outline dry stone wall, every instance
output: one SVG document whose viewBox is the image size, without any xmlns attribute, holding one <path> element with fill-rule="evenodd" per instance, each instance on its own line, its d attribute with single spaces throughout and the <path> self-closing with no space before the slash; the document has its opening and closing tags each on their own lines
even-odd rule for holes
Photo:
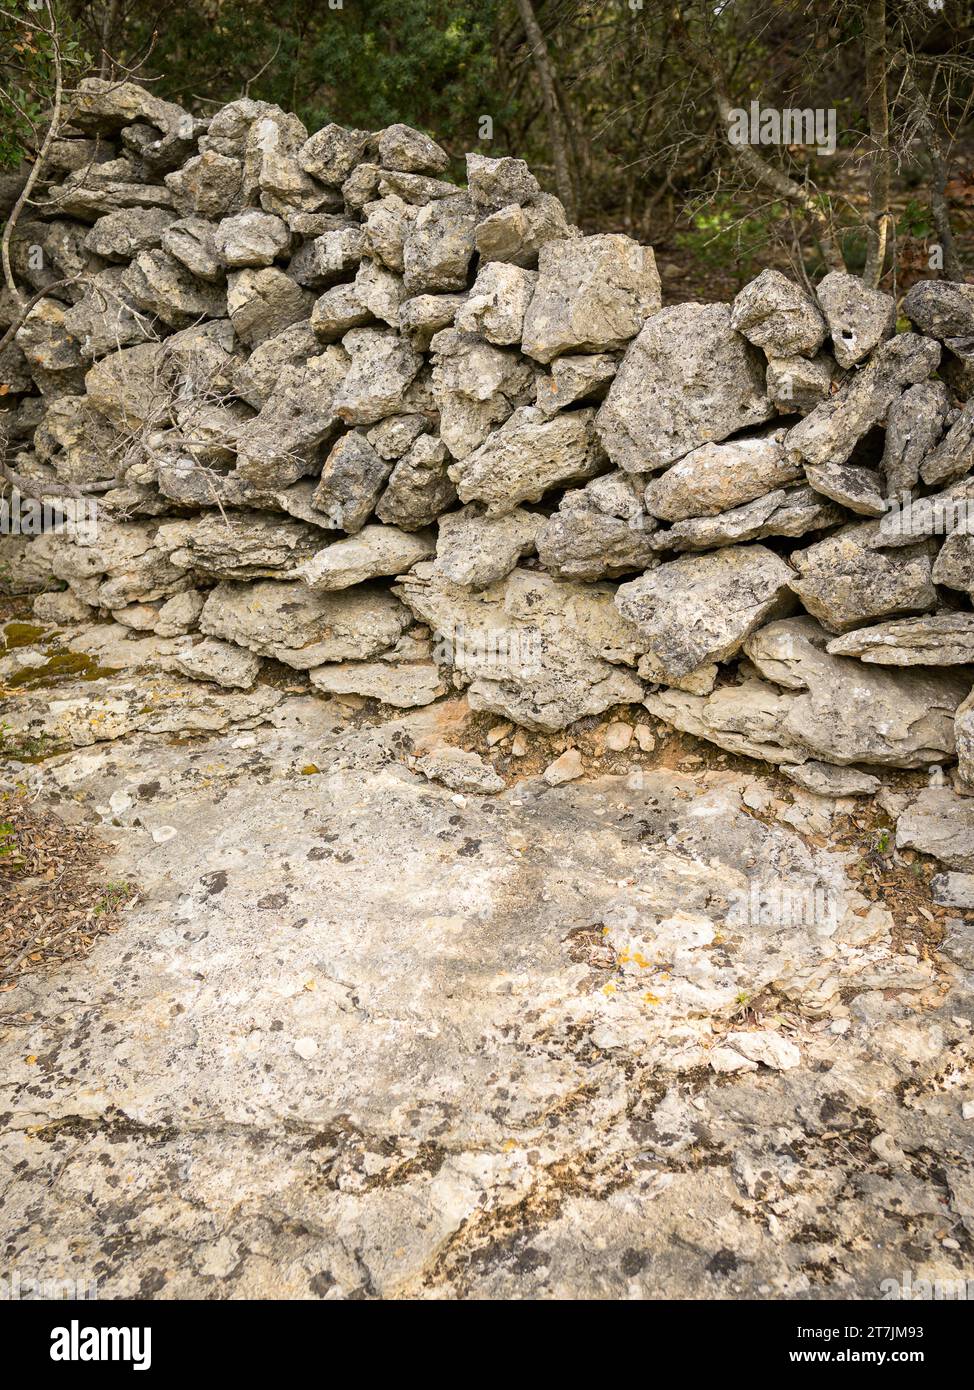
<svg viewBox="0 0 974 1390">
<path fill-rule="evenodd" d="M 837 769 L 960 763 L 960 777 L 974 782 L 974 537 L 966 511 L 974 496 L 974 286 L 923 281 L 904 298 L 900 333 L 893 298 L 833 272 L 812 291 L 767 269 L 729 304 L 663 304 L 653 251 L 622 235 L 582 235 L 521 160 L 468 155 L 465 188 L 444 179 L 448 156 L 427 136 L 398 124 L 376 133 L 329 126 L 310 134 L 292 113 L 246 98 L 201 121 L 133 85 L 85 81 L 53 152 L 55 181 L 12 237 L 13 270 L 28 292 L 43 291 L 0 360 L 8 461 L 23 493 L 70 512 L 97 498 L 97 513 L 60 532 L 2 540 L 7 588 L 38 592 L 37 612 L 63 622 L 102 618 L 174 641 L 173 669 L 229 690 L 254 687 L 268 658 L 309 674 L 313 688 L 415 707 L 462 689 L 472 705 L 532 729 L 555 730 L 629 701 L 723 748 L 782 765 L 812 789 L 870 790 L 875 778 Z M 4 297 L 0 325 L 13 322 L 16 305 Z"/>
</svg>

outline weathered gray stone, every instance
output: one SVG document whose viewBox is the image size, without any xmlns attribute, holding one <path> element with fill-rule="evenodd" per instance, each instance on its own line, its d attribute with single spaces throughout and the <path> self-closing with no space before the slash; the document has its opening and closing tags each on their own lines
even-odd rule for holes
<svg viewBox="0 0 974 1390">
<path fill-rule="evenodd" d="M 683 677 L 706 663 L 726 661 L 738 651 L 747 636 L 765 620 L 787 611 L 789 583 L 794 576 L 788 564 L 764 546 L 727 547 L 711 554 L 688 556 L 665 563 L 617 589 L 616 603 L 623 616 L 638 628 L 646 653 L 653 658 L 660 681 Z"/>
<path fill-rule="evenodd" d="M 439 174 L 448 167 L 449 160 L 445 151 L 428 136 L 419 131 L 400 123 L 391 125 L 380 132 L 377 139 L 379 163 L 385 168 L 405 172 Z"/>
<path fill-rule="evenodd" d="M 593 427 L 594 411 L 585 409 L 548 418 L 535 407 L 522 407 L 488 437 L 480 447 L 452 465 L 450 473 L 462 501 L 483 501 L 492 515 L 507 512 L 522 501 L 538 501 L 550 487 L 593 477 L 604 465 L 604 455 Z"/>
<path fill-rule="evenodd" d="M 616 358 L 608 354 L 568 355 L 557 358 L 552 362 L 550 374 L 537 378 L 535 405 L 548 416 L 568 406 L 580 402 L 593 403 L 602 401 L 616 373 L 618 364 Z"/>
<path fill-rule="evenodd" d="M 645 488 L 645 507 L 651 516 L 671 521 L 679 521 L 694 517 L 715 515 L 768 493 L 784 484 L 796 481 L 802 476 L 800 466 L 786 455 L 783 446 L 784 430 L 778 430 L 750 437 L 739 437 L 725 443 L 705 444 L 685 455 L 658 477 L 651 479 Z"/>
<path fill-rule="evenodd" d="M 309 673 L 312 686 L 326 694 L 342 695 L 351 694 L 377 700 L 384 704 L 403 709 L 427 705 L 446 694 L 448 688 L 436 665 L 429 661 L 395 663 L 381 659 L 370 662 L 347 662 L 316 667 Z"/>
<path fill-rule="evenodd" d="M 330 123 L 311 135 L 299 151 L 299 163 L 305 172 L 325 185 L 339 187 L 344 183 L 364 153 L 370 137 L 368 132 L 343 127 L 334 123 Z"/>
<path fill-rule="evenodd" d="M 569 490 L 564 495 L 557 510 L 541 527 L 537 534 L 538 555 L 543 566 L 558 577 L 582 580 L 615 577 L 649 569 L 656 561 L 652 535 L 657 523 L 642 511 L 637 480 L 620 471 L 594 479 L 582 488 Z"/>
<path fill-rule="evenodd" d="M 974 663 L 974 614 L 963 612 L 941 612 L 914 618 L 896 620 L 871 627 L 860 628 L 830 641 L 826 648 L 830 654 L 856 657 L 867 663 L 897 666 L 942 666 Z"/>
<path fill-rule="evenodd" d="M 422 773 L 428 780 L 440 783 L 455 792 L 490 793 L 502 791 L 505 784 L 497 772 L 476 753 L 453 747 L 444 747 L 432 751 L 419 758 L 416 763 L 416 770 Z"/>
<path fill-rule="evenodd" d="M 216 224 L 197 217 L 186 217 L 173 222 L 162 235 L 162 248 L 197 278 L 212 283 L 222 282 L 225 277 L 225 268 L 223 260 L 217 249 L 215 240 Z"/>
<path fill-rule="evenodd" d="M 933 582 L 974 596 L 974 536 L 966 520 L 956 525 L 944 541 L 934 563 L 932 574 Z"/>
<path fill-rule="evenodd" d="M 404 244 L 417 215 L 417 209 L 396 195 L 389 195 L 366 205 L 363 209 L 362 239 L 365 251 L 389 270 L 402 274 L 404 269 Z"/>
<path fill-rule="evenodd" d="M 904 298 L 902 306 L 903 312 L 919 331 L 941 340 L 971 337 L 974 333 L 974 286 L 950 281 L 922 280 L 914 284 Z"/>
<path fill-rule="evenodd" d="M 408 531 L 414 531 L 431 525 L 439 515 L 455 503 L 457 494 L 448 472 L 450 457 L 442 441 L 430 433 L 418 437 L 395 465 L 386 488 L 376 506 L 376 514 L 381 521 Z"/>
<path fill-rule="evenodd" d="M 911 334 L 902 334 L 881 346 L 861 372 L 847 378 L 836 394 L 820 404 L 788 433 L 785 446 L 812 464 L 834 464 L 846 462 L 861 438 L 873 427 L 883 422 L 890 407 L 906 387 L 922 381 L 935 370 L 940 358 L 940 349 L 934 340 Z"/>
<path fill-rule="evenodd" d="M 189 160 L 182 168 L 167 175 L 165 182 L 177 210 L 184 217 L 196 217 L 216 221 L 240 209 L 243 199 L 243 165 L 240 159 L 226 156 L 213 151 L 207 151 Z"/>
<path fill-rule="evenodd" d="M 891 498 L 901 496 L 915 487 L 919 479 L 921 467 L 940 439 L 950 403 L 949 394 L 943 382 L 927 381 L 911 386 L 891 404 L 887 415 L 885 441 L 882 466 L 886 481 L 886 497 Z"/>
<path fill-rule="evenodd" d="M 859 362 L 881 342 L 891 336 L 895 328 L 896 308 L 893 297 L 867 285 L 858 277 L 833 270 L 817 286 L 816 294 L 826 318 L 833 346 L 833 354 L 840 367 L 848 368 Z"/>
<path fill-rule="evenodd" d="M 967 873 L 974 872 L 974 798 L 960 796 L 945 786 L 922 789 L 897 818 L 895 840 L 897 849 L 911 848 L 932 856 L 950 868 Z"/>
<path fill-rule="evenodd" d="M 482 335 L 489 342 L 499 346 L 519 345 L 522 335 L 525 315 L 531 302 L 538 276 L 536 272 L 500 262 L 490 262 L 481 269 L 469 295 L 458 309 L 455 321 L 458 331 Z"/>
<path fill-rule="evenodd" d="M 165 250 L 142 251 L 122 275 L 121 285 L 129 299 L 137 306 L 154 314 L 164 322 L 175 328 L 185 327 L 201 318 L 223 319 L 227 313 L 227 295 L 221 287 L 200 282 Z"/>
<path fill-rule="evenodd" d="M 94 254 L 111 261 L 128 261 L 140 252 L 158 247 L 164 232 L 174 219 L 175 213 L 165 208 L 129 208 L 110 213 L 98 220 L 85 237 L 85 247 Z"/>
<path fill-rule="evenodd" d="M 633 675 L 610 662 L 635 659 L 634 633 L 614 607 L 610 586 L 562 583 L 542 574 L 519 569 L 481 591 L 451 585 L 421 564 L 395 588 L 412 611 L 432 628 L 437 659 L 450 667 L 455 681 L 468 682 L 467 697 L 472 708 L 490 711 L 533 729 L 558 730 L 580 718 L 642 697 L 643 687 Z"/>
<path fill-rule="evenodd" d="M 174 657 L 173 667 L 182 674 L 197 680 L 210 681 L 224 688 L 236 688 L 247 689 L 253 686 L 261 666 L 261 658 L 253 653 L 233 644 L 210 637 L 202 640 Z"/>
<path fill-rule="evenodd" d="M 253 347 L 276 335 L 295 322 L 309 318 L 315 297 L 302 288 L 287 273 L 273 267 L 259 269 L 245 269 L 229 273 L 226 305 L 235 333 L 245 343 Z"/>
<path fill-rule="evenodd" d="M 379 454 L 360 430 L 351 430 L 338 439 L 325 459 L 312 504 L 331 526 L 353 533 L 360 531 L 373 512 L 392 470 L 392 463 Z"/>
<path fill-rule="evenodd" d="M 870 542 L 882 539 L 878 523 L 873 521 L 847 527 L 804 550 L 793 551 L 790 558 L 798 573 L 791 585 L 806 609 L 833 633 L 840 633 L 874 618 L 934 610 L 938 601 L 931 573 L 933 547 L 926 542 L 887 551 L 871 547 Z"/>
<path fill-rule="evenodd" d="M 404 393 L 423 365 L 422 357 L 396 334 L 384 329 L 358 328 L 347 332 L 342 343 L 351 357 L 351 363 L 334 401 L 335 411 L 346 423 L 356 425 L 374 424 L 386 416 L 401 412 Z"/>
<path fill-rule="evenodd" d="M 300 565 L 297 575 L 313 591 L 341 590 L 383 576 L 404 574 L 421 560 L 427 559 L 435 553 L 435 541 L 430 533 L 409 534 L 393 526 L 367 525 L 357 534 L 318 549 Z"/>
<path fill-rule="evenodd" d="M 372 261 L 363 260 L 356 274 L 354 286 L 356 296 L 374 318 L 387 325 L 398 329 L 400 321 L 400 307 L 405 297 L 405 291 L 401 277 Z"/>
<path fill-rule="evenodd" d="M 277 390 L 283 370 L 288 367 L 303 367 L 310 357 L 319 354 L 319 345 L 310 321 L 298 321 L 273 337 L 264 340 L 234 372 L 233 383 L 235 392 L 256 409 L 262 407 Z"/>
<path fill-rule="evenodd" d="M 952 481 L 968 473 L 974 465 L 974 400 L 970 400 L 964 406 L 937 447 L 927 456 L 920 469 L 924 483 L 931 485 Z"/>
<path fill-rule="evenodd" d="M 466 296 L 461 294 L 449 295 L 419 295 L 404 300 L 400 305 L 399 318 L 400 331 L 410 340 L 417 349 L 425 351 L 430 347 L 433 336 L 452 325 L 458 312 L 463 306 Z"/>
<path fill-rule="evenodd" d="M 298 283 L 305 287 L 320 290 L 335 284 L 359 266 L 364 252 L 363 228 L 342 218 L 339 224 L 304 243 L 291 259 L 288 266 L 288 274 Z"/>
<path fill-rule="evenodd" d="M 235 511 L 203 515 L 191 519 L 162 524 L 157 533 L 156 542 L 176 567 L 223 579 L 292 577 L 295 571 L 318 552 L 321 545 L 321 532 L 297 520 L 284 521 L 260 512 Z"/>
<path fill-rule="evenodd" d="M 543 520 L 541 516 L 518 507 L 506 515 L 494 516 L 487 514 L 475 503 L 440 516 L 433 574 L 453 584 L 481 588 L 503 578 L 514 569 L 520 559 L 533 551 L 536 537 Z"/>
<path fill-rule="evenodd" d="M 777 270 L 765 269 L 738 293 L 731 307 L 731 326 L 756 346 L 765 350 L 769 358 L 779 358 L 797 355 L 814 358 L 826 336 L 825 322 L 815 303 L 801 287 Z"/>
<path fill-rule="evenodd" d="M 341 426 L 337 405 L 339 393 L 346 378 L 348 359 L 341 346 L 332 346 L 301 364 L 282 367 L 276 388 L 239 442 L 237 470 L 245 480 L 265 486 L 285 486 L 312 472 L 320 446 L 334 436 Z"/>
<path fill-rule="evenodd" d="M 839 524 L 845 520 L 845 514 L 809 486 L 789 489 L 778 489 L 741 506 L 710 517 L 700 517 L 679 522 L 665 530 L 656 531 L 650 539 L 653 550 L 702 550 L 780 535 L 792 537 Z"/>
<path fill-rule="evenodd" d="M 582 236 L 579 230 L 569 224 L 562 203 L 552 195 L 542 194 L 525 208 L 514 202 L 489 214 L 476 224 L 475 243 L 482 264 L 494 261 L 508 262 L 528 268 L 537 267 L 540 249 L 549 242 Z"/>
<path fill-rule="evenodd" d="M 199 620 L 202 632 L 230 641 L 263 656 L 273 657 L 296 669 L 307 670 L 329 663 L 369 658 L 392 646 L 411 621 L 408 611 L 387 591 L 368 584 L 337 593 L 316 593 L 299 581 L 262 581 L 252 584 L 221 583 L 211 592 Z"/>
<path fill-rule="evenodd" d="M 432 394 L 440 414 L 439 433 L 454 458 L 463 459 L 485 442 L 492 428 L 505 422 L 516 407 L 527 403 L 533 393 L 534 373 L 530 365 L 515 353 L 497 348 L 451 328 L 435 334 L 432 343 Z"/>
<path fill-rule="evenodd" d="M 762 423 L 776 413 L 764 393 L 765 367 L 757 352 L 730 327 L 730 311 L 726 305 L 683 304 L 661 310 L 647 321 L 627 351 L 597 418 L 597 428 L 613 463 L 631 472 L 652 471 L 675 461 L 695 447 Z"/>
<path fill-rule="evenodd" d="M 469 199 L 464 193 L 430 203 L 421 209 L 412 224 L 404 245 L 403 256 L 405 288 L 408 295 L 466 290 L 469 265 L 475 250 L 474 233 L 477 216 Z"/>
<path fill-rule="evenodd" d="M 622 235 L 608 234 L 549 242 L 540 249 L 537 282 L 524 319 L 522 348 L 526 355 L 545 363 L 565 352 L 598 352 L 625 347 L 650 315 L 657 313 L 661 304 L 660 283 L 652 250 Z"/>
<path fill-rule="evenodd" d="M 823 352 L 812 358 L 799 356 L 769 357 L 766 374 L 767 395 L 781 414 L 797 414 L 806 415 L 830 396 L 833 383 L 840 375 L 833 358 Z"/>
<path fill-rule="evenodd" d="M 794 618 L 770 624 L 754 633 L 745 644 L 744 652 L 764 677 L 795 693 L 783 712 L 783 732 L 821 761 L 842 765 L 861 763 L 902 767 L 922 767 L 954 756 L 954 712 L 969 688 L 969 677 L 956 671 L 890 671 L 826 653 L 828 634 L 810 618 Z"/>
<path fill-rule="evenodd" d="M 886 504 L 881 492 L 882 481 L 878 472 L 874 469 L 848 464 L 826 464 L 817 466 L 809 464 L 805 468 L 806 479 L 814 490 L 860 515 L 875 517 L 882 516 L 886 510 Z"/>
<path fill-rule="evenodd" d="M 930 887 L 932 900 L 939 905 L 958 908 L 969 911 L 974 909 L 974 874 L 953 872 L 935 875 L 931 880 Z"/>
<path fill-rule="evenodd" d="M 334 342 L 344 337 L 349 330 L 368 324 L 373 316 L 360 299 L 354 285 L 342 284 L 328 289 L 316 300 L 310 316 L 310 323 L 317 336 L 324 342 Z"/>
<path fill-rule="evenodd" d="M 880 779 L 873 775 L 850 767 L 837 767 L 810 758 L 806 763 L 795 766 L 782 765 L 780 770 L 793 782 L 816 795 L 831 797 L 871 796 L 881 787 Z"/>
<path fill-rule="evenodd" d="M 288 249 L 291 240 L 289 229 L 281 218 L 257 209 L 247 209 L 221 221 L 214 234 L 215 246 L 227 269 L 269 266 Z"/>
<path fill-rule="evenodd" d="M 514 204 L 524 205 L 534 202 L 541 194 L 540 185 L 523 160 L 508 157 L 492 158 L 469 152 L 466 156 L 466 168 L 468 191 L 475 206 L 482 214 L 496 211 Z"/>
</svg>

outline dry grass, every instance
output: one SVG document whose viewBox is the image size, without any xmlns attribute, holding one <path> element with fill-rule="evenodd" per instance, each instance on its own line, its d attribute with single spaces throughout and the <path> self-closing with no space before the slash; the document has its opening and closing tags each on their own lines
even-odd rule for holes
<svg viewBox="0 0 974 1390">
<path fill-rule="evenodd" d="M 110 880 L 100 869 L 109 849 L 89 828 L 69 826 L 52 811 L 36 808 L 22 794 L 0 794 L 0 991 L 12 988 L 18 979 L 37 969 L 84 958 L 98 938 L 117 926 L 119 910 L 138 899 L 138 890 L 129 884 Z"/>
</svg>

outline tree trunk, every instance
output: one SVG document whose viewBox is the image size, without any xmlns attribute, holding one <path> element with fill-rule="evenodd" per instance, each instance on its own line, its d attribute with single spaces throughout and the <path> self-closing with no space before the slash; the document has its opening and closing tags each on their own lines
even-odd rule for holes
<svg viewBox="0 0 974 1390">
<path fill-rule="evenodd" d="M 882 277 L 885 267 L 890 219 L 889 207 L 890 179 L 889 118 L 887 83 L 887 27 L 886 0 L 866 0 L 864 19 L 865 59 L 870 147 L 870 208 L 867 232 L 867 251 L 862 280 L 875 288 Z"/>
<path fill-rule="evenodd" d="M 558 102 L 554 69 L 546 43 L 537 20 L 531 0 L 517 0 L 517 9 L 523 25 L 540 85 L 546 117 L 558 195 L 565 206 L 569 220 L 574 221 L 577 214 L 577 205 L 571 173 L 571 165 L 565 131 Z"/>
</svg>

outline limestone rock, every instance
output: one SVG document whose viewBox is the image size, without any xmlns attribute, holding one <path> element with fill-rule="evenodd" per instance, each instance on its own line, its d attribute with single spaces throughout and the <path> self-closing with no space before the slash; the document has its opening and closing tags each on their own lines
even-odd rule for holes
<svg viewBox="0 0 974 1390">
<path fill-rule="evenodd" d="M 455 681 L 468 682 L 467 697 L 472 708 L 486 710 L 533 729 L 558 730 L 577 719 L 642 697 L 643 687 L 635 677 L 611 662 L 635 660 L 635 633 L 614 608 L 609 586 L 559 583 L 548 576 L 520 569 L 479 592 L 450 584 L 419 566 L 395 588 L 415 615 L 433 629 L 436 658 L 451 668 Z"/>
<path fill-rule="evenodd" d="M 240 159 L 226 156 L 214 151 L 208 151 L 190 159 L 182 168 L 167 175 L 165 183 L 177 210 L 184 217 L 195 217 L 216 221 L 240 209 L 243 199 L 243 166 Z"/>
<path fill-rule="evenodd" d="M 842 765 L 857 763 L 919 768 L 952 757 L 954 749 L 954 712 L 969 688 L 969 677 L 960 672 L 924 670 L 896 671 L 870 667 L 846 657 L 831 655 L 825 650 L 829 635 L 811 618 L 796 618 L 773 623 L 754 633 L 745 644 L 745 653 L 764 677 L 795 692 L 783 719 L 783 731 L 819 760 Z"/>
<path fill-rule="evenodd" d="M 645 492 L 645 507 L 651 516 L 670 521 L 679 521 L 693 517 L 713 516 L 801 478 L 801 468 L 786 455 L 782 445 L 784 430 L 749 437 L 742 436 L 724 443 L 702 445 L 689 453 L 647 484 Z"/>
<path fill-rule="evenodd" d="M 580 402 L 592 403 L 602 401 L 616 373 L 618 364 L 616 358 L 609 354 L 568 355 L 557 358 L 552 362 L 549 375 L 537 377 L 535 405 L 547 415 L 554 414 L 570 405 Z"/>
<path fill-rule="evenodd" d="M 174 657 L 173 666 L 179 672 L 194 679 L 213 682 L 224 688 L 248 689 L 253 686 L 261 667 L 261 659 L 253 653 L 231 643 L 221 641 L 215 638 L 205 638 Z"/>
<path fill-rule="evenodd" d="M 925 542 L 889 550 L 872 548 L 869 542 L 882 540 L 878 522 L 873 521 L 847 527 L 804 550 L 793 551 L 790 558 L 798 573 L 791 585 L 806 609 L 833 633 L 840 633 L 874 618 L 934 610 L 938 601 L 932 578 L 932 546 Z"/>
<path fill-rule="evenodd" d="M 886 496 L 892 498 L 908 492 L 917 486 L 921 467 L 940 439 L 949 408 L 949 393 L 943 382 L 927 381 L 911 386 L 891 404 L 887 415 L 885 441 L 882 466 L 886 481 Z"/>
<path fill-rule="evenodd" d="M 511 203 L 489 214 L 477 223 L 474 234 L 476 247 L 481 264 L 497 261 L 512 263 L 527 268 L 536 268 L 540 251 L 548 242 L 580 237 L 579 231 L 568 224 L 564 208 L 558 198 L 542 193 L 527 206 Z"/>
<path fill-rule="evenodd" d="M 656 563 L 652 534 L 657 524 L 641 510 L 636 481 L 631 476 L 618 471 L 592 480 L 582 488 L 566 491 L 555 514 L 544 522 L 537 534 L 539 560 L 547 570 L 560 578 L 586 580 L 618 576 L 646 570 Z"/>
<path fill-rule="evenodd" d="M 295 322 L 309 318 L 314 299 L 311 293 L 303 289 L 283 271 L 273 267 L 246 269 L 230 272 L 228 279 L 227 309 L 236 334 L 245 343 L 253 347 L 276 335 Z"/>
<path fill-rule="evenodd" d="M 493 793 L 504 789 L 504 781 L 477 753 L 453 747 L 445 747 L 426 754 L 417 760 L 416 767 L 428 780 L 438 782 L 455 792 Z"/>
<path fill-rule="evenodd" d="M 902 619 L 858 629 L 830 641 L 826 648 L 830 654 L 856 657 L 867 663 L 894 666 L 944 666 L 974 664 L 974 614 L 966 612 L 941 612 L 914 618 Z"/>
<path fill-rule="evenodd" d="M 895 302 L 890 295 L 866 285 L 859 277 L 833 270 L 818 284 L 816 292 L 827 322 L 835 359 L 841 367 L 848 368 L 859 362 L 880 343 L 891 336 L 895 328 L 896 310 Z"/>
<path fill-rule="evenodd" d="M 225 277 L 225 268 L 223 260 L 217 249 L 215 238 L 217 225 L 198 217 L 186 217 L 173 222 L 167 227 L 161 238 L 162 248 L 196 278 L 211 283 L 221 283 Z"/>
<path fill-rule="evenodd" d="M 839 375 L 835 362 L 827 353 L 822 352 L 811 358 L 799 356 L 769 357 L 766 374 L 766 393 L 780 414 L 796 414 L 806 415 L 830 396 L 833 384 Z"/>
<path fill-rule="evenodd" d="M 481 589 L 513 571 L 521 557 L 533 551 L 542 518 L 519 507 L 506 515 L 490 516 L 474 503 L 440 517 L 433 574 L 453 584 Z"/>
<path fill-rule="evenodd" d="M 531 367 L 514 353 L 500 349 L 451 328 L 436 334 L 432 341 L 432 394 L 440 415 L 439 434 L 454 458 L 462 460 L 484 443 L 492 428 L 503 423 L 517 406 L 524 405 L 533 393 L 534 374 Z"/>
<path fill-rule="evenodd" d="M 351 357 L 351 365 L 336 395 L 334 404 L 337 415 L 348 424 L 358 425 L 373 424 L 385 417 L 400 412 L 404 393 L 423 365 L 421 356 L 394 333 L 382 329 L 358 328 L 346 333 L 342 343 Z"/>
<path fill-rule="evenodd" d="M 725 440 L 728 435 L 764 422 L 775 413 L 764 393 L 765 368 L 755 349 L 731 329 L 729 308 L 724 305 L 683 304 L 664 309 L 650 317 L 629 347 L 597 417 L 597 428 L 613 463 L 631 472 L 646 472 L 665 467 L 703 443 Z"/>
<path fill-rule="evenodd" d="M 590 478 L 604 466 L 604 456 L 594 430 L 594 410 L 584 409 L 549 418 L 534 407 L 522 407 L 488 437 L 480 447 L 452 465 L 450 473 L 462 501 L 483 501 L 492 515 L 510 511 L 521 501 L 537 501 L 551 487 Z"/>
<path fill-rule="evenodd" d="M 312 471 L 318 448 L 339 430 L 338 398 L 346 378 L 348 367 L 346 355 L 340 347 L 332 346 L 302 364 L 282 367 L 275 391 L 265 403 L 239 443 L 237 469 L 241 477 L 262 486 L 283 487 Z"/>
<path fill-rule="evenodd" d="M 966 403 L 939 444 L 927 457 L 921 466 L 921 475 L 924 482 L 930 485 L 948 482 L 968 473 L 974 463 L 974 398 Z"/>
<path fill-rule="evenodd" d="M 427 351 L 435 334 L 453 325 L 456 316 L 465 302 L 466 296 L 461 294 L 439 295 L 423 294 L 406 299 L 400 304 L 399 319 L 400 331 L 420 350 Z"/>
<path fill-rule="evenodd" d="M 480 270 L 470 294 L 458 309 L 455 320 L 457 329 L 465 333 L 479 334 L 489 342 L 499 346 L 508 346 L 521 343 L 524 319 L 538 280 L 538 273 L 500 262 L 490 262 Z"/>
<path fill-rule="evenodd" d="M 974 336 L 974 285 L 938 280 L 921 280 L 914 284 L 904 298 L 902 306 L 903 312 L 919 331 L 943 341 Z"/>
<path fill-rule="evenodd" d="M 383 659 L 370 662 L 347 662 L 316 667 L 309 673 L 312 686 L 326 694 L 354 694 L 399 708 L 414 708 L 430 704 L 447 693 L 447 686 L 434 662 L 426 661 L 396 663 Z"/>
<path fill-rule="evenodd" d="M 792 537 L 839 524 L 845 520 L 845 514 L 809 486 L 787 489 L 778 489 L 743 505 L 710 517 L 699 517 L 679 522 L 665 530 L 654 532 L 650 544 L 654 550 L 697 551 L 730 545 L 777 535 Z"/>
<path fill-rule="evenodd" d="M 125 208 L 105 215 L 96 222 L 85 237 L 85 247 L 96 255 L 110 261 L 128 262 L 141 251 L 159 247 L 163 233 L 174 219 L 174 213 L 168 209 L 155 207 L 151 208 Z"/>
<path fill-rule="evenodd" d="M 272 657 L 296 669 L 309 670 L 327 663 L 367 659 L 392 646 L 411 621 L 408 611 L 387 591 L 368 584 L 336 593 L 315 593 L 302 582 L 265 580 L 252 584 L 220 583 L 211 593 L 199 619 L 202 632 L 234 643 L 260 655 Z"/>
<path fill-rule="evenodd" d="M 706 663 L 725 661 L 736 653 L 747 636 L 767 618 L 778 615 L 787 604 L 788 588 L 793 572 L 782 559 L 761 545 L 725 548 L 709 554 L 682 557 L 659 566 L 618 589 L 615 602 L 623 616 L 637 627 L 647 651 L 655 660 L 662 681 L 683 677 Z"/>
<path fill-rule="evenodd" d="M 811 464 L 837 464 L 846 462 L 861 438 L 872 428 L 883 421 L 890 407 L 906 387 L 922 381 L 935 371 L 941 352 L 934 340 L 903 333 L 882 346 L 859 373 L 846 379 L 837 394 L 824 401 L 788 433 L 785 445 Z"/>
<path fill-rule="evenodd" d="M 191 519 L 166 523 L 159 527 L 155 541 L 176 567 L 223 579 L 241 580 L 266 577 L 289 576 L 318 551 L 321 543 L 320 531 L 297 520 L 285 521 L 258 511 L 238 511 L 203 515 Z"/>
<path fill-rule="evenodd" d="M 313 507 L 320 512 L 329 525 L 350 533 L 358 533 L 373 512 L 392 470 L 392 463 L 379 454 L 360 430 L 350 430 L 335 443 L 324 462 L 313 500 Z"/>
<path fill-rule="evenodd" d="M 895 841 L 897 849 L 910 848 L 931 855 L 950 868 L 968 873 L 974 872 L 974 798 L 962 797 L 946 787 L 923 788 L 897 818 Z"/>
<path fill-rule="evenodd" d="M 269 266 L 288 249 L 291 232 L 280 217 L 255 209 L 248 209 L 221 221 L 214 234 L 214 244 L 227 269 Z"/>
<path fill-rule="evenodd" d="M 405 574 L 414 564 L 435 554 L 435 542 L 429 533 L 406 533 L 393 526 L 367 525 L 357 534 L 319 549 L 302 564 L 296 575 L 314 591 L 341 590 L 381 576 Z"/>
<path fill-rule="evenodd" d="M 809 758 L 805 763 L 795 766 L 782 765 L 779 770 L 793 782 L 816 795 L 837 798 L 841 797 L 873 795 L 881 786 L 880 778 L 852 767 L 838 767 Z"/>
<path fill-rule="evenodd" d="M 540 185 L 523 160 L 507 157 L 495 159 L 469 152 L 466 156 L 466 168 L 468 191 L 474 205 L 482 214 L 497 211 L 513 204 L 522 205 L 534 202 L 541 194 Z"/>
<path fill-rule="evenodd" d="M 310 324 L 317 336 L 324 342 L 331 343 L 343 338 L 349 330 L 368 324 L 373 316 L 361 300 L 352 284 L 339 284 L 325 291 L 315 302 L 310 318 Z"/>
<path fill-rule="evenodd" d="M 330 123 L 309 137 L 299 152 L 299 162 L 304 171 L 323 184 L 334 187 L 341 187 L 363 155 L 370 138 L 369 132 L 342 127 L 334 123 Z"/>
<path fill-rule="evenodd" d="M 403 124 L 393 124 L 381 131 L 378 136 L 378 155 L 380 164 L 385 168 L 405 172 L 439 174 L 447 168 L 449 161 L 446 152 L 427 135 Z"/>
<path fill-rule="evenodd" d="M 376 514 L 381 521 L 408 531 L 414 531 L 429 526 L 456 501 L 456 492 L 448 472 L 449 456 L 443 441 L 432 434 L 421 434 L 395 464 L 385 490 L 376 506 Z"/>
<path fill-rule="evenodd" d="M 466 290 L 468 269 L 475 249 L 474 233 L 477 217 L 469 198 L 463 193 L 453 197 L 440 199 L 423 207 L 412 224 L 404 245 L 403 256 L 405 290 L 408 295 Z"/>
<path fill-rule="evenodd" d="M 882 516 L 886 510 L 886 504 L 881 492 L 882 484 L 880 476 L 876 470 L 849 464 L 827 464 L 816 466 L 808 464 L 805 468 L 806 479 L 814 490 L 860 515 L 875 517 Z"/>
<path fill-rule="evenodd" d="M 544 364 L 565 352 L 598 352 L 625 347 L 650 315 L 657 313 L 661 304 L 660 284 L 652 250 L 616 233 L 549 242 L 540 250 L 537 283 L 524 320 L 522 351 Z"/>
<path fill-rule="evenodd" d="M 757 347 L 764 349 L 770 359 L 798 355 L 812 358 L 818 352 L 826 335 L 825 322 L 815 303 L 801 287 L 777 270 L 765 269 L 738 293 L 731 308 L 731 326 Z"/>
</svg>

